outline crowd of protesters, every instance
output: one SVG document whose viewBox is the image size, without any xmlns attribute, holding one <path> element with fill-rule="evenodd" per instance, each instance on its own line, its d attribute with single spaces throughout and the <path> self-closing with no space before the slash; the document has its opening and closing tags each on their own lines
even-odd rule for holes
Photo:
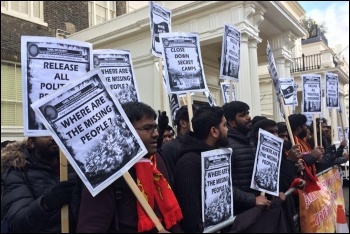
<svg viewBox="0 0 350 234">
<path fill-rule="evenodd" d="M 295 145 L 292 145 L 285 122 L 278 123 L 265 117 L 256 116 L 252 119 L 249 113 L 249 105 L 240 101 L 232 101 L 220 107 L 201 107 L 193 106 L 193 118 L 189 119 L 188 106 L 183 106 L 177 111 L 173 125 L 176 131 L 169 125 L 169 118 L 164 111 L 156 113 L 150 106 L 141 102 L 130 102 L 122 105 L 126 114 L 145 146 L 148 152 L 141 161 L 135 164 L 129 171 L 135 181 L 142 185 L 155 213 L 166 229 L 158 231 L 137 201 L 136 197 L 121 177 L 97 195 L 93 197 L 84 185 L 80 199 L 79 214 L 77 220 L 71 220 L 71 232 L 203 232 L 201 197 L 201 152 L 228 147 L 232 149 L 231 163 L 232 173 L 234 213 L 236 219 L 233 224 L 222 229 L 221 232 L 300 232 L 300 228 L 293 218 L 299 213 L 298 197 L 293 195 L 286 196 L 284 193 L 293 186 L 298 189 L 311 190 L 314 185 L 304 177 L 302 172 L 306 170 L 313 176 L 327 168 L 347 162 L 349 156 L 344 150 L 347 142 L 343 139 L 338 147 L 332 144 L 330 131 L 326 119 L 316 119 L 317 132 L 308 126 L 306 116 L 302 114 L 292 114 L 288 118 Z M 22 142 L 10 142 L 1 148 L 2 200 L 1 213 L 6 215 L 11 232 L 61 232 L 60 208 L 68 203 L 73 207 L 75 183 L 73 179 L 63 182 L 59 180 L 59 148 L 51 136 L 45 137 L 30 137 Z M 279 196 L 264 195 L 250 188 L 257 148 L 257 138 L 259 129 L 265 130 L 284 140 L 280 173 Z M 154 187 L 153 177 L 155 173 L 162 177 Z M 323 144 L 314 146 L 314 137 Z M 157 197 L 158 191 L 163 193 L 162 200 Z"/>
</svg>

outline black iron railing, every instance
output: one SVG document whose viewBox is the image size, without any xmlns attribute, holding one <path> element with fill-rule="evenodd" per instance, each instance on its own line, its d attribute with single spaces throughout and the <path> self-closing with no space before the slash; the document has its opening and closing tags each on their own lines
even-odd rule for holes
<svg viewBox="0 0 350 234">
<path fill-rule="evenodd" d="M 307 71 L 318 69 L 322 68 L 321 67 L 321 54 L 317 54 L 306 56 L 303 54 L 302 53 L 302 57 L 295 58 L 293 59 L 294 61 L 292 65 L 291 64 L 291 68 L 290 72 L 293 73 Z"/>
</svg>

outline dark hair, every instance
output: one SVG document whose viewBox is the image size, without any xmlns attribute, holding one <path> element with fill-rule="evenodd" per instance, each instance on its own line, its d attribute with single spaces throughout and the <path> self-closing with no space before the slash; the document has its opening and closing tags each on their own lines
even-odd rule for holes
<svg viewBox="0 0 350 234">
<path fill-rule="evenodd" d="M 249 110 L 250 109 L 248 104 L 245 103 L 240 101 L 233 101 L 228 103 L 227 103 L 223 105 L 224 113 L 226 119 L 229 120 L 235 120 L 236 115 L 239 113 L 241 113 Z"/>
<path fill-rule="evenodd" d="M 316 118 L 316 128 L 319 129 L 320 122 L 320 118 Z M 311 126 L 310 131 L 312 134 L 313 132 L 313 121 L 312 119 L 310 126 Z M 323 118 L 321 118 L 322 123 L 326 123 L 327 125 L 327 119 Z"/>
<path fill-rule="evenodd" d="M 254 116 L 252 120 L 251 121 L 252 125 L 255 125 L 258 121 L 265 120 L 268 118 L 264 116 Z"/>
<path fill-rule="evenodd" d="M 290 126 L 293 133 L 298 127 L 302 127 L 302 126 L 307 123 L 307 117 L 304 115 L 299 113 L 297 114 L 293 114 L 289 115 L 288 119 L 289 119 Z"/>
<path fill-rule="evenodd" d="M 13 143 L 17 141 L 11 140 L 7 140 L 2 142 L 1 143 L 1 149 L 5 148 L 7 145 Z"/>
<path fill-rule="evenodd" d="M 265 120 L 261 120 L 257 122 L 256 123 L 253 127 L 254 134 L 258 132 L 260 128 L 264 130 L 265 130 L 266 127 L 273 127 L 277 125 L 277 123 L 273 120 L 267 119 L 263 119 Z"/>
<path fill-rule="evenodd" d="M 152 118 L 155 120 L 157 117 L 157 115 L 153 108 L 146 104 L 142 102 L 128 102 L 123 104 L 122 103 L 122 108 L 123 108 L 128 118 L 132 124 L 136 121 L 138 121 L 142 119 L 144 117 Z"/>
<path fill-rule="evenodd" d="M 194 135 L 196 138 L 201 139 L 205 139 L 208 135 L 212 127 L 216 127 L 218 128 L 224 116 L 224 113 L 223 108 L 216 106 L 211 107 L 209 106 L 201 106 L 195 113 L 192 119 L 192 124 Z"/>
<path fill-rule="evenodd" d="M 284 132 L 288 131 L 287 126 L 286 124 L 281 124 L 277 123 L 278 130 L 278 134 L 280 134 Z"/>
<path fill-rule="evenodd" d="M 176 112 L 174 121 L 174 125 L 177 129 L 178 132 L 180 129 L 180 121 L 183 120 L 187 122 L 189 122 L 189 117 L 187 105 L 183 105 L 185 106 L 181 106 Z M 193 104 L 192 106 L 193 114 L 200 108 L 197 105 Z"/>
</svg>

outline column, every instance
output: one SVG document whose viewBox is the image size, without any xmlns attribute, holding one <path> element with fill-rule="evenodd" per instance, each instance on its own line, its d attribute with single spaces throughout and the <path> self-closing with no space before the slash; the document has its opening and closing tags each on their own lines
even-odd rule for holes
<svg viewBox="0 0 350 234">
<path fill-rule="evenodd" d="M 242 33 L 241 38 L 241 43 L 240 60 L 239 81 L 236 88 L 237 92 L 237 100 L 247 103 L 250 107 L 251 110 L 252 101 L 251 94 L 250 95 L 251 90 L 250 73 L 250 62 L 249 58 L 248 39 L 248 35 Z"/>
<path fill-rule="evenodd" d="M 260 86 L 258 72 L 257 46 L 257 42 L 254 38 L 253 40 L 249 40 L 249 44 L 248 46 L 249 50 L 250 70 L 250 81 L 251 85 L 250 88 L 251 100 L 254 100 L 251 102 L 250 109 L 250 113 L 251 117 L 253 117 L 257 115 L 261 115 L 260 91 Z"/>
</svg>

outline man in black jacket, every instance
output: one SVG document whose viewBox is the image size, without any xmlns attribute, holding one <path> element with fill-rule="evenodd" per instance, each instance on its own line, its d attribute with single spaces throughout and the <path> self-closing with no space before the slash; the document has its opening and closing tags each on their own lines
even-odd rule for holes
<svg viewBox="0 0 350 234">
<path fill-rule="evenodd" d="M 177 135 L 175 139 L 165 144 L 161 147 L 161 153 L 163 156 L 165 161 L 169 168 L 171 173 L 173 174 L 175 169 L 176 164 L 178 160 L 181 149 L 181 145 L 183 138 L 184 135 L 189 132 L 190 129 L 188 109 L 187 110 L 187 105 L 183 105 L 179 110 L 177 110 L 174 123 L 177 130 Z"/>
<path fill-rule="evenodd" d="M 183 137 L 182 146 L 181 144 L 182 149 L 179 160 L 176 166 L 175 173 L 175 193 L 179 202 L 184 218 L 181 224 L 183 231 L 187 233 L 203 232 L 203 224 L 201 216 L 202 212 L 201 189 L 201 180 L 202 176 L 201 167 L 201 153 L 207 151 L 227 146 L 227 133 L 226 120 L 224 116 L 223 109 L 220 107 L 201 107 L 194 115 L 192 120 L 193 132 L 190 132 Z"/>
<path fill-rule="evenodd" d="M 264 196 L 260 195 L 260 192 L 250 188 L 255 159 L 256 150 L 256 146 L 251 139 L 250 135 L 252 128 L 251 118 L 249 115 L 249 107 L 246 103 L 239 101 L 233 101 L 229 103 L 226 103 L 223 107 L 227 121 L 228 129 L 228 135 L 229 147 L 232 148 L 231 164 L 232 170 L 232 179 L 234 190 L 233 197 L 234 195 L 234 214 L 237 215 L 257 205 L 264 205 L 268 206 L 272 203 Z"/>
<path fill-rule="evenodd" d="M 61 232 L 61 209 L 63 205 L 69 204 L 72 198 L 73 187 L 75 183 L 71 181 L 67 181 L 59 182 L 59 168 L 60 164 L 59 159 L 59 147 L 50 135 L 46 137 L 30 137 L 22 142 L 16 142 L 8 145 L 1 152 L 1 172 L 4 185 L 4 192 L 2 200 L 2 212 L 4 208 L 10 228 L 10 232 L 16 232 L 57 233 Z M 75 225 L 71 221 L 70 224 Z"/>
</svg>

